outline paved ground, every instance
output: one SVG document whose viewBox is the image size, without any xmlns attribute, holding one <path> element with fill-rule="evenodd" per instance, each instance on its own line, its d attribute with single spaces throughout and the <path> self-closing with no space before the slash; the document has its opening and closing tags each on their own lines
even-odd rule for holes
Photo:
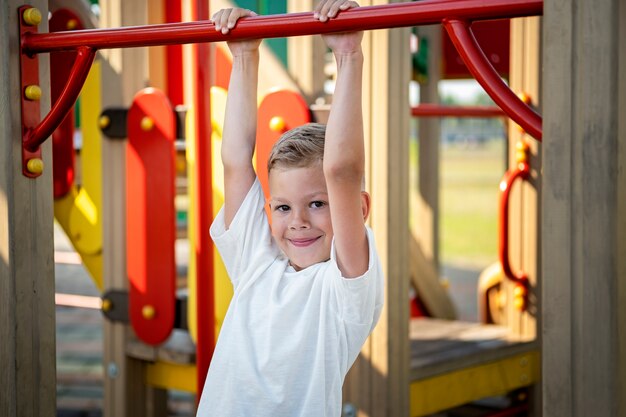
<svg viewBox="0 0 626 417">
<path fill-rule="evenodd" d="M 103 319 L 100 310 L 91 308 L 64 307 L 57 305 L 56 310 L 57 381 L 57 417 L 101 417 L 103 402 L 102 327 Z M 82 265 L 76 262 L 78 259 L 61 229 L 55 224 L 55 289 L 57 294 L 68 294 L 95 297 L 100 297 L 99 292 Z M 193 398 L 190 394 L 174 392 L 170 394 L 169 409 L 170 416 L 193 416 Z M 97 301 L 94 297 L 91 301 Z"/>
</svg>

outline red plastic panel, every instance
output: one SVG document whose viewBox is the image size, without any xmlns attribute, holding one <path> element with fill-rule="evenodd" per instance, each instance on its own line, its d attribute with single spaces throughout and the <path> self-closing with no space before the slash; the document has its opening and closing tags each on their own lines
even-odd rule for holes
<svg viewBox="0 0 626 417">
<path fill-rule="evenodd" d="M 311 121 L 310 111 L 304 98 L 294 91 L 282 90 L 267 95 L 260 104 L 258 112 L 256 163 L 257 174 L 265 192 L 266 198 L 269 198 L 269 190 L 267 166 L 267 162 L 271 149 L 274 144 L 280 137 L 286 131 Z M 274 118 L 281 118 L 283 126 L 282 129 L 274 130 L 270 125 L 270 121 Z"/>
<path fill-rule="evenodd" d="M 175 311 L 175 209 L 174 205 L 175 189 L 175 153 L 174 144 L 176 129 L 174 112 L 168 99 L 161 91 L 149 88 L 141 91 L 136 95 L 128 113 L 127 125 L 128 137 L 126 169 L 127 227 L 127 270 L 130 283 L 129 296 L 129 310 L 132 327 L 139 338 L 149 344 L 159 344 L 168 337 L 174 325 Z"/>
<path fill-rule="evenodd" d="M 60 198 L 68 193 L 75 179 L 73 138 L 74 134 L 74 111 L 72 107 L 61 123 L 52 134 L 53 146 L 53 174 L 54 198 Z M 51 100 L 53 104 L 57 101 L 67 81 L 77 54 L 75 50 L 65 52 L 54 52 L 50 54 Z M 65 31 L 69 29 L 84 29 L 82 22 L 75 13 L 67 9 L 59 9 L 53 13 L 49 21 L 49 32 Z"/>
<path fill-rule="evenodd" d="M 472 23 L 472 30 L 481 48 L 499 75 L 508 79 L 509 71 L 509 61 L 510 19 L 502 19 L 504 20 L 484 21 L 480 21 Z M 470 72 L 460 56 L 446 31 L 442 31 L 443 41 L 443 79 L 474 78 Z"/>
</svg>

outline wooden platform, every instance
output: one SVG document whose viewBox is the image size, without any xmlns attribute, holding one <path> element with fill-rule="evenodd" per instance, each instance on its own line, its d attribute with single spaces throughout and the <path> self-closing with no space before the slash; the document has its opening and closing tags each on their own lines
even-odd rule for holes
<svg viewBox="0 0 626 417">
<path fill-rule="evenodd" d="M 509 330 L 502 326 L 434 319 L 413 319 L 410 324 L 411 364 L 411 416 L 423 416 L 487 397 L 501 395 L 516 389 L 533 384 L 538 381 L 540 374 L 540 358 L 538 344 L 532 340 L 525 340 L 511 336 Z"/>
</svg>

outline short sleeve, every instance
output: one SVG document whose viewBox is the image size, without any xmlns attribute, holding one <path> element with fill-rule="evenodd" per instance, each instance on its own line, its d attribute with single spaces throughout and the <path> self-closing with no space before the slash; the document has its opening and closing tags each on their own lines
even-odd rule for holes
<svg viewBox="0 0 626 417">
<path fill-rule="evenodd" d="M 379 319 L 383 304 L 384 286 L 382 269 L 376 248 L 372 230 L 367 226 L 366 231 L 368 239 L 369 253 L 369 261 L 367 271 L 359 277 L 353 278 L 343 278 L 340 273 L 335 286 L 338 295 L 337 299 L 340 304 L 338 310 L 344 322 L 360 325 L 364 325 L 369 327 L 368 333 L 371 332 Z M 331 260 L 337 269 L 336 256 L 334 242 L 331 251 Z"/>
<path fill-rule="evenodd" d="M 251 275 L 244 270 L 250 265 L 259 265 L 266 257 L 270 262 L 278 255 L 278 251 L 272 241 L 268 219 L 264 208 L 265 200 L 261 185 L 257 177 L 254 182 L 232 221 L 229 228 L 225 228 L 224 213 L 224 208 L 222 207 L 215 218 L 210 229 L 210 234 L 221 256 L 234 288 L 243 283 L 240 281 Z"/>
</svg>

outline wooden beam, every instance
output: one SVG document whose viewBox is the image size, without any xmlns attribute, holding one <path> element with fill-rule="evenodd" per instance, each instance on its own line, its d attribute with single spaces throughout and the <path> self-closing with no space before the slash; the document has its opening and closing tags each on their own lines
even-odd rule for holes
<svg viewBox="0 0 626 417">
<path fill-rule="evenodd" d="M 359 358 L 348 376 L 348 381 L 344 390 L 345 401 L 355 406 L 359 416 L 407 416 L 409 412 L 409 380 L 408 299 L 409 281 L 408 246 L 409 237 L 408 218 L 408 138 L 409 132 L 408 85 L 410 73 L 410 57 L 407 52 L 409 37 L 409 29 L 366 32 L 363 45 L 365 58 L 364 77 L 364 123 L 366 143 L 366 163 L 368 188 L 372 195 L 372 207 L 370 219 L 385 275 L 385 304 L 379 323 L 366 343 Z"/>
<path fill-rule="evenodd" d="M 539 232 L 540 218 L 541 167 L 540 143 L 521 131 L 516 123 L 511 121 L 508 125 L 508 161 L 507 170 L 517 167 L 516 146 L 518 142 L 523 141 L 529 145 L 529 158 L 531 169 L 530 181 L 521 181 L 513 186 L 511 191 L 510 208 L 509 246 L 511 263 L 514 271 L 523 271 L 528 274 L 530 285 L 527 311 L 522 312 L 512 303 L 515 284 L 508 280 L 504 281 L 507 302 L 505 320 L 513 333 L 528 338 L 535 338 L 537 325 L 538 297 L 540 244 Z M 541 112 L 540 91 L 540 17 L 530 17 L 511 20 L 510 78 L 509 83 L 513 91 L 519 94 L 524 93 L 531 97 L 532 105 Z"/>
<path fill-rule="evenodd" d="M 624 357 L 619 354 L 624 351 L 625 302 L 617 296 L 625 293 L 624 254 L 626 227 L 624 204 L 626 174 L 625 165 L 626 127 L 623 120 L 626 113 L 625 93 L 626 51 L 623 23 L 626 19 L 626 7 L 621 0 L 588 3 L 571 0 L 554 0 L 544 4 L 543 46 L 544 74 L 544 142 L 543 146 L 544 178 L 542 209 L 543 267 L 542 297 L 546 302 L 542 303 L 543 397 L 543 414 L 547 416 L 624 416 Z"/>
<path fill-rule="evenodd" d="M 0 4 L 3 11 L 0 16 L 0 272 L 0 416 L 54 416 L 56 407 L 55 305 L 54 297 L 53 222 L 52 193 L 52 160 L 50 139 L 43 146 L 44 173 L 36 179 L 29 179 L 22 175 L 21 96 L 18 8 L 25 3 L 15 0 L 2 0 Z M 49 58 L 44 55 L 39 57 L 39 84 L 42 90 L 41 113 L 46 114 L 50 107 Z M 29 4 L 38 8 L 43 16 L 47 16 L 47 1 L 35 0 Z M 37 29 L 47 32 L 47 19 L 43 19 Z"/>
</svg>

